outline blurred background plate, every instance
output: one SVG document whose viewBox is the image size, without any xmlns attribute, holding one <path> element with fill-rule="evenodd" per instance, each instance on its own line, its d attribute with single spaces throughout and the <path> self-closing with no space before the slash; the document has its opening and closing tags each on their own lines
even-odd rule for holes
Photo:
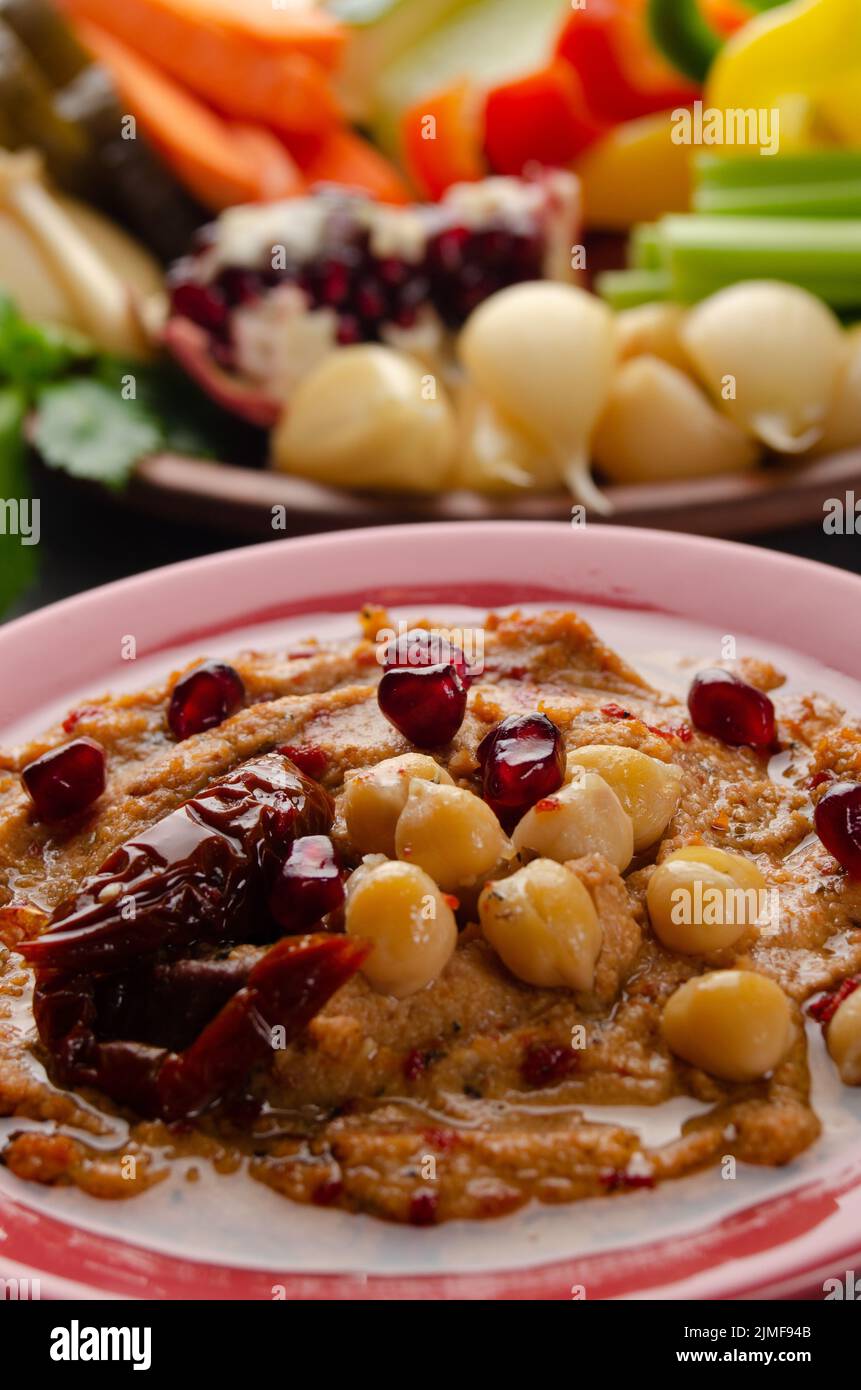
<svg viewBox="0 0 861 1390">
<path fill-rule="evenodd" d="M 117 500 L 166 518 L 251 537 L 272 537 L 274 507 L 286 508 L 280 529 L 292 534 L 369 525 L 428 520 L 561 520 L 571 515 L 571 504 L 565 495 L 494 496 L 463 491 L 430 496 L 350 493 L 283 474 L 170 454 L 159 454 L 141 462 L 127 496 Z M 746 474 L 725 475 L 665 483 L 606 488 L 614 509 L 610 518 L 615 524 L 644 526 L 721 537 L 745 536 L 822 520 L 826 501 L 856 489 L 861 497 L 861 450 L 853 449 L 798 467 L 772 466 Z"/>
</svg>

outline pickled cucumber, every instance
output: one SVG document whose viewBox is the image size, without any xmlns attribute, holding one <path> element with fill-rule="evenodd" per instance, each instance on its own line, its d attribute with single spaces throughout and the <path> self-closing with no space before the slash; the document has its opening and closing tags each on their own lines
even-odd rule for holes
<svg viewBox="0 0 861 1390">
<path fill-rule="evenodd" d="M 208 217 L 203 209 L 185 193 L 144 140 L 135 131 L 134 138 L 125 138 L 124 115 L 120 108 L 109 74 L 99 65 L 91 63 L 57 96 L 56 104 L 63 117 L 83 131 L 97 154 L 101 176 L 98 202 L 102 208 L 121 222 L 143 241 L 165 262 L 185 252 L 194 232 Z"/>
<path fill-rule="evenodd" d="M 0 0 L 0 20 L 12 30 L 37 64 L 42 74 L 54 88 L 66 86 L 88 63 L 90 59 L 67 23 L 48 0 Z"/>
<path fill-rule="evenodd" d="M 97 178 L 96 160 L 87 135 L 81 127 L 65 117 L 55 108 L 53 91 L 28 50 L 9 26 L 0 20 L 0 111 L 5 129 L 5 141 L 10 149 L 36 148 L 41 151 L 47 167 L 58 182 L 71 191 L 86 193 L 91 191 Z"/>
</svg>

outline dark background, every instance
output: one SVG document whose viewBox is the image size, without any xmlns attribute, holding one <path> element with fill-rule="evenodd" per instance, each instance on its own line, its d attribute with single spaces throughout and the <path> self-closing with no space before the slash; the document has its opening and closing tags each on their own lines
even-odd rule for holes
<svg viewBox="0 0 861 1390">
<path fill-rule="evenodd" d="M 89 588 L 176 561 L 252 542 L 225 531 L 189 526 L 136 512 L 124 505 L 109 502 L 46 478 L 38 490 L 41 500 L 41 542 L 38 548 L 39 575 L 35 584 L 16 602 L 7 617 L 13 617 Z M 764 534 L 748 542 L 817 560 L 861 574 L 861 535 L 826 535 L 819 524 Z"/>
</svg>

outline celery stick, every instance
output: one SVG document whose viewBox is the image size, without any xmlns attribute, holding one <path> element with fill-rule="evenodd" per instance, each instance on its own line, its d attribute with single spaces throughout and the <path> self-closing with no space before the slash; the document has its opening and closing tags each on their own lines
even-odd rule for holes
<svg viewBox="0 0 861 1390">
<path fill-rule="evenodd" d="M 843 219 L 861 217 L 861 177 L 851 182 L 838 181 L 831 183 L 815 181 L 807 184 L 789 184 L 764 187 L 715 187 L 703 186 L 697 189 L 692 200 L 695 213 L 727 215 L 750 215 L 776 217 L 809 217 Z"/>
<path fill-rule="evenodd" d="M 861 300 L 861 220 L 787 219 L 695 215 L 668 215 L 658 224 L 674 293 L 686 300 L 698 294 L 703 283 L 724 284 L 755 278 L 783 279 L 822 293 L 830 304 L 853 305 Z"/>
<path fill-rule="evenodd" d="M 662 271 L 638 269 L 602 272 L 595 277 L 594 287 L 596 291 L 613 309 L 617 311 L 668 298 L 670 286 L 669 277 Z"/>
<path fill-rule="evenodd" d="M 629 238 L 627 257 L 627 264 L 630 269 L 643 270 L 657 270 L 661 268 L 662 256 L 659 225 L 655 223 L 641 223 L 634 227 Z"/>
<path fill-rule="evenodd" d="M 739 276 L 728 267 L 721 274 L 698 273 L 694 270 L 674 266 L 669 276 L 671 291 L 666 297 L 676 302 L 686 304 L 694 303 L 744 279 L 755 278 L 781 279 L 806 290 L 827 304 L 841 317 L 853 318 L 861 313 L 861 286 L 857 278 L 821 277 L 812 274 L 808 276 L 797 275 Z"/>
<path fill-rule="evenodd" d="M 773 157 L 751 156 L 724 156 L 700 152 L 695 159 L 696 181 L 698 188 L 720 188 L 732 190 L 818 183 L 852 182 L 861 179 L 861 150 L 834 149 L 794 154 L 779 154 Z"/>
</svg>

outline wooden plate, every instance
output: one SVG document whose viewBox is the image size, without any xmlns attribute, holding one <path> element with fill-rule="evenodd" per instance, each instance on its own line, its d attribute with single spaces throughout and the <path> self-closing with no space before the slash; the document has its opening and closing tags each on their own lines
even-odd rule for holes
<svg viewBox="0 0 861 1390">
<path fill-rule="evenodd" d="M 142 461 L 124 500 L 157 515 L 259 538 L 421 520 L 558 520 L 570 517 L 571 502 L 561 493 L 514 497 L 495 497 L 463 491 L 430 496 L 350 493 L 274 472 L 162 453 Z M 751 473 L 606 489 L 615 511 L 606 519 L 615 523 L 723 537 L 739 536 L 821 521 L 828 498 L 841 498 L 854 489 L 861 498 L 861 449 L 852 449 L 800 466 L 766 466 Z"/>
</svg>

